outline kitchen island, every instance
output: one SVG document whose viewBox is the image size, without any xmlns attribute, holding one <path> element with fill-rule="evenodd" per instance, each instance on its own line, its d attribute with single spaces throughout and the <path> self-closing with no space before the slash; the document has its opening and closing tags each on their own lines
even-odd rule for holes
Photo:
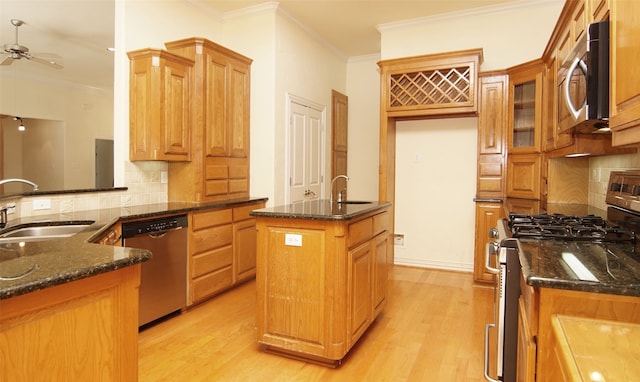
<svg viewBox="0 0 640 382">
<path fill-rule="evenodd" d="M 386 301 L 387 267 L 392 244 L 389 229 L 392 217 L 389 211 L 391 204 L 374 202 L 331 203 L 325 200 L 315 200 L 256 210 L 250 213 L 257 219 L 257 266 L 256 277 L 257 299 L 256 325 L 258 341 L 268 352 L 336 367 L 381 312 Z"/>
</svg>

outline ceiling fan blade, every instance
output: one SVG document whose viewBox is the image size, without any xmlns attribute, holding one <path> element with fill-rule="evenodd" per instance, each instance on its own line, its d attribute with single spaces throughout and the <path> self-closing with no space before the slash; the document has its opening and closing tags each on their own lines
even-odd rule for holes
<svg viewBox="0 0 640 382">
<path fill-rule="evenodd" d="M 56 69 L 61 69 L 64 67 L 63 66 L 55 62 L 56 61 L 48 60 L 32 56 L 29 57 L 24 57 L 28 59 L 28 60 L 40 63 Z"/>
<path fill-rule="evenodd" d="M 0 63 L 0 65 L 5 66 L 10 65 L 13 63 L 14 59 L 11 55 L 6 55 L 8 56 L 4 57 Z"/>
</svg>

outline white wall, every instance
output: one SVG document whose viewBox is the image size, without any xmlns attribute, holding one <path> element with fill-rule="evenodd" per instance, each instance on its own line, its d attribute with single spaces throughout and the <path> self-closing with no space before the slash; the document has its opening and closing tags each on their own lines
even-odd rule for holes
<svg viewBox="0 0 640 382">
<path fill-rule="evenodd" d="M 464 119 L 428 120 L 398 123 L 396 146 L 396 233 L 405 234 L 405 247 L 395 247 L 396 263 L 409 265 L 473 271 L 474 205 L 477 152 L 477 117 Z M 381 26 L 381 58 L 386 59 L 477 48 L 483 48 L 485 58 L 480 70 L 504 69 L 537 58 L 541 56 L 562 8 L 563 0 L 514 2 L 508 6 L 490 7 L 474 12 L 460 13 Z M 349 62 L 349 75 L 360 69 L 369 71 L 349 79 L 349 89 L 356 89 L 362 99 L 355 102 L 373 106 L 379 99 L 379 81 L 373 81 L 374 75 L 379 77 L 376 66 Z M 350 108 L 350 128 L 360 123 L 367 124 L 379 113 L 379 109 Z M 355 161 L 349 173 L 371 173 L 372 165 L 365 161 Z M 350 145 L 349 159 L 362 156 L 373 157 L 373 153 L 359 146 Z M 373 142 L 378 138 L 366 137 L 363 142 Z M 350 103 L 354 103 L 354 93 L 350 94 Z M 378 164 L 377 154 L 371 161 Z"/>
<path fill-rule="evenodd" d="M 379 158 L 379 146 L 380 100 L 379 89 L 380 77 L 377 64 L 380 55 L 369 55 L 350 58 L 347 65 L 347 93 L 349 97 L 348 126 L 348 165 L 347 172 L 351 178 L 348 185 L 349 191 L 349 198 L 355 200 L 378 200 Z"/>
</svg>

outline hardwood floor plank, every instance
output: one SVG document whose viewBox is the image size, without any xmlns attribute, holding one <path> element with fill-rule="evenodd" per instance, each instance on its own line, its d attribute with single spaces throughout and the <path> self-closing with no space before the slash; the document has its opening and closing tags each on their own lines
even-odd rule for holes
<svg viewBox="0 0 640 382">
<path fill-rule="evenodd" d="M 472 274 L 395 266 L 390 270 L 389 297 L 383 312 L 347 356 L 342 365 L 334 369 L 266 353 L 258 345 L 255 334 L 255 281 L 250 281 L 228 292 L 178 315 L 141 331 L 139 335 L 139 381 L 148 381 L 361 381 L 483 381 L 483 345 L 484 325 L 493 316 L 493 289 L 473 286 Z"/>
</svg>

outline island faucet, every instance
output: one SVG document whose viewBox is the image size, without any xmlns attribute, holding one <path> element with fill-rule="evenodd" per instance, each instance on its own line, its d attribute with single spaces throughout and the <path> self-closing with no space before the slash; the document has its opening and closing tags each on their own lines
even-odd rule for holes
<svg viewBox="0 0 640 382">
<path fill-rule="evenodd" d="M 37 191 L 38 189 L 38 185 L 28 180 L 16 178 L 9 178 L 11 179 L 6 179 L 0 180 L 0 185 L 2 185 L 8 183 L 16 182 L 23 183 L 27 184 L 33 187 L 33 191 Z"/>
<path fill-rule="evenodd" d="M 333 204 L 334 200 L 333 196 L 334 184 L 337 179 L 342 178 L 343 178 L 348 181 L 349 179 L 349 177 L 345 175 L 339 175 L 334 178 L 333 178 L 331 182 L 330 195 L 330 203 Z M 341 190 L 338 194 L 338 203 L 341 203 L 342 201 L 342 192 Z"/>
</svg>

